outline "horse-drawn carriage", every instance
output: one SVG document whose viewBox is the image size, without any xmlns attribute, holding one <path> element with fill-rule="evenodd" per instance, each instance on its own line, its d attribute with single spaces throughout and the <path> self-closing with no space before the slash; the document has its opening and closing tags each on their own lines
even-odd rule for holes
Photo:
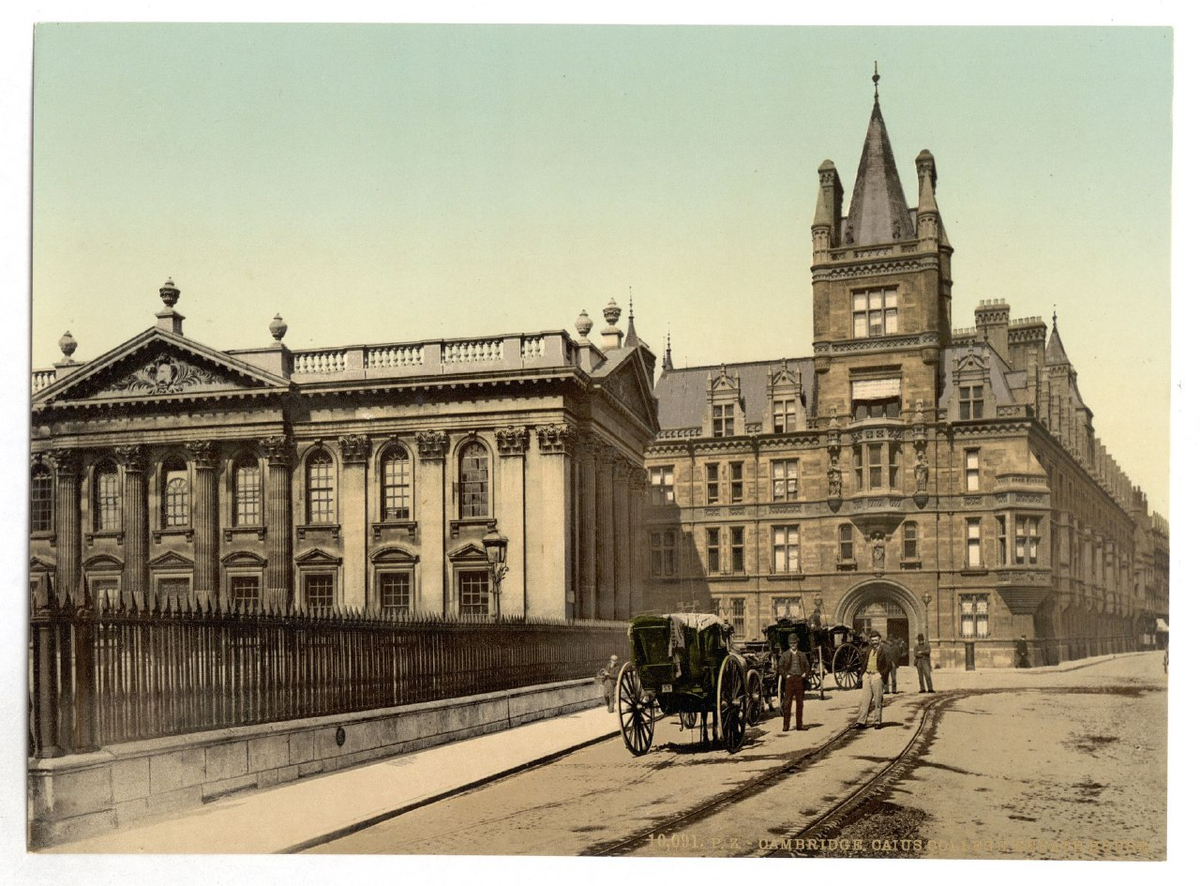
<svg viewBox="0 0 1200 886">
<path fill-rule="evenodd" d="M 672 615 L 635 617 L 629 625 L 630 661 L 624 664 L 618 676 L 618 709 L 623 740 L 632 754 L 643 755 L 649 750 L 659 712 L 665 715 L 678 714 L 684 726 L 694 726 L 697 716 L 703 718 L 706 738 L 708 715 L 712 713 L 715 739 L 731 753 L 742 746 L 751 710 L 762 705 L 762 677 L 758 670 L 748 665 L 746 659 L 731 648 L 729 627 L 714 615 L 687 613 Z"/>
<path fill-rule="evenodd" d="M 806 619 L 782 618 L 764 628 L 767 642 L 753 644 L 755 648 L 764 647 L 769 650 L 770 666 L 761 668 L 765 685 L 769 684 L 772 695 L 776 692 L 778 658 L 788 647 L 788 637 L 792 632 L 797 635 L 800 650 L 809 657 L 810 670 L 807 685 L 810 690 L 823 693 L 825 676 L 832 673 L 836 685 L 843 690 L 860 686 L 864 643 L 852 627 L 842 624 L 812 627 Z M 771 696 L 763 693 L 769 700 Z"/>
</svg>

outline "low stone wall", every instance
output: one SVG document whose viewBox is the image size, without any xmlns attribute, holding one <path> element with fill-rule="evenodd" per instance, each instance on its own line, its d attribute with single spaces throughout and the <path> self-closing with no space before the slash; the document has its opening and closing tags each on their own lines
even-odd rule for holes
<svg viewBox="0 0 1200 886">
<path fill-rule="evenodd" d="M 592 679 L 582 679 L 395 708 L 212 731 L 111 746 L 94 753 L 31 761 L 29 768 L 29 840 L 31 848 L 79 839 L 149 818 L 174 813 L 233 792 L 271 786 L 305 777 L 597 706 L 602 695 Z"/>
</svg>

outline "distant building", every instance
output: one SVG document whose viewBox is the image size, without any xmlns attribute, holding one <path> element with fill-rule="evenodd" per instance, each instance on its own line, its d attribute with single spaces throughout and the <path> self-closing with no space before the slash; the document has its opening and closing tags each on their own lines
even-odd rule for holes
<svg viewBox="0 0 1200 886">
<path fill-rule="evenodd" d="M 1156 623 L 1167 618 L 1168 528 L 1093 435 L 1092 420 L 1054 318 L 1050 331 L 1040 318 L 1012 320 L 1002 299 L 983 300 L 975 310 L 975 329 L 951 330 L 951 249 L 936 199 L 937 169 L 928 150 L 916 156 L 918 204 L 908 206 L 876 95 L 847 213 L 841 177 L 830 160 L 821 164 L 813 232 L 813 356 L 675 369 L 668 344 L 656 392 L 662 429 L 648 452 L 649 608 L 709 607 L 726 615 L 742 638 L 760 638 L 763 626 L 786 614 L 873 628 L 914 645 L 917 632 L 927 634 L 940 667 L 1013 665 L 1016 639 L 1026 635 L 1035 664 L 1136 648 L 1152 641 Z"/>
<path fill-rule="evenodd" d="M 30 558 L 31 595 L 105 596 L 134 605 L 302 606 L 310 610 L 352 610 L 487 618 L 497 612 L 483 539 L 493 531 L 507 538 L 507 568 L 497 606 L 503 615 L 545 618 L 625 618 L 640 606 L 644 534 L 639 527 L 644 478 L 643 449 L 659 429 L 651 389 L 656 358 L 636 336 L 631 315 L 626 334 L 615 327 L 621 309 L 610 302 L 599 346 L 587 339 L 592 322 L 581 314 L 578 341 L 563 331 L 500 335 L 480 339 L 361 345 L 291 351 L 283 342 L 287 327 L 278 315 L 269 327 L 275 342 L 263 348 L 222 352 L 184 336 L 178 289 L 168 280 L 156 326 L 87 362 L 74 361 L 75 342 L 69 333 L 60 340 L 64 361 L 33 374 Z"/>
</svg>

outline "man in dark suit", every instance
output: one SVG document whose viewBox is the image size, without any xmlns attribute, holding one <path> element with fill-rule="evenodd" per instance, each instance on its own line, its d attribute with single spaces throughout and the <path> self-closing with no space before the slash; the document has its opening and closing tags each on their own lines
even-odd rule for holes
<svg viewBox="0 0 1200 886">
<path fill-rule="evenodd" d="M 803 723 L 803 700 L 805 685 L 810 672 L 810 665 L 806 654 L 799 649 L 799 639 L 797 634 L 791 633 L 788 637 L 789 648 L 779 658 L 778 672 L 783 682 L 783 690 L 782 694 L 783 732 L 788 732 L 793 700 L 795 698 L 796 720 L 796 730 L 803 731 L 807 728 Z"/>
<path fill-rule="evenodd" d="M 865 729 L 872 709 L 876 712 L 875 729 L 882 729 L 882 713 L 884 701 L 884 687 L 893 666 L 886 648 L 881 641 L 881 637 L 878 631 L 872 630 L 869 635 L 869 646 L 863 658 L 862 685 L 858 711 L 855 724 L 855 729 Z"/>
</svg>

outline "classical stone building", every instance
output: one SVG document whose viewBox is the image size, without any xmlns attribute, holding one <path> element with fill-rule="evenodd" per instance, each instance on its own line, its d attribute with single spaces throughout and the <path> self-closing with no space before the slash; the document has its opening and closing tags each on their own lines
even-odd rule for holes
<svg viewBox="0 0 1200 886">
<path fill-rule="evenodd" d="M 659 428 L 651 390 L 655 358 L 628 322 L 627 334 L 615 327 L 621 310 L 610 302 L 599 346 L 587 338 L 592 322 L 581 314 L 578 341 L 562 331 L 499 335 L 473 340 L 394 343 L 291 351 L 283 342 L 287 327 L 278 316 L 269 326 L 274 342 L 258 349 L 219 351 L 185 336 L 174 283 L 166 282 L 157 325 L 88 362 L 75 361 L 71 334 L 62 339 L 63 362 L 33 374 L 30 561 L 32 595 L 91 593 L 145 606 L 149 600 L 234 606 L 299 605 L 309 609 L 493 617 L 498 607 L 483 541 L 507 538 L 507 570 L 497 599 L 501 615 L 546 618 L 624 618 L 640 606 L 644 532 L 639 531 L 644 449 Z"/>
<path fill-rule="evenodd" d="M 648 607 L 692 605 L 725 613 L 743 638 L 760 638 L 763 625 L 786 613 L 875 628 L 913 644 L 918 631 L 929 637 L 941 667 L 1011 666 L 1017 639 L 1027 636 L 1034 664 L 1139 647 L 1167 612 L 1167 527 L 1093 434 L 1093 425 L 1055 319 L 1049 330 L 1041 318 L 1011 319 L 1009 305 L 995 298 L 978 304 L 973 330 L 951 329 L 951 245 L 938 208 L 936 163 L 928 150 L 916 155 L 917 204 L 907 204 L 876 94 L 848 210 L 839 171 L 829 160 L 820 165 L 812 235 L 813 357 L 674 369 L 668 344 L 656 392 L 662 429 L 648 452 L 650 577 Z"/>
</svg>

